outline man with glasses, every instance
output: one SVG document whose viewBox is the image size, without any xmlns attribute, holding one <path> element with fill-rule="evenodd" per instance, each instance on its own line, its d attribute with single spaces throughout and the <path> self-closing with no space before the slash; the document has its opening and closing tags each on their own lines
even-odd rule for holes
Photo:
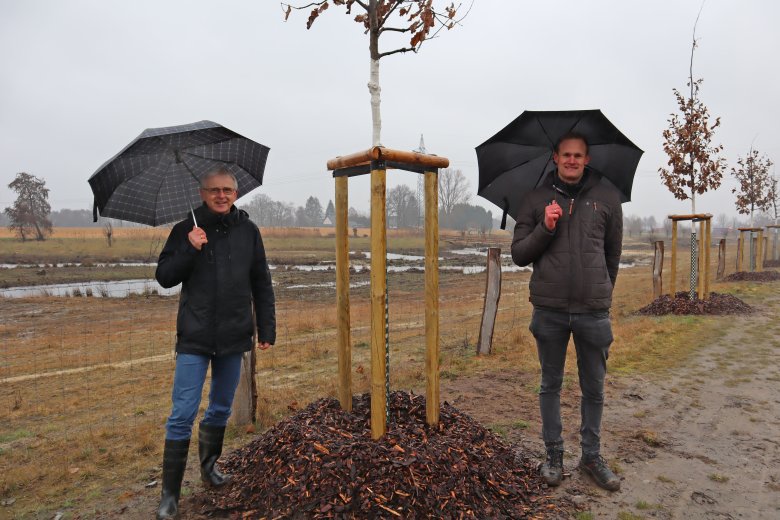
<svg viewBox="0 0 780 520">
<path fill-rule="evenodd" d="M 557 169 L 549 173 L 540 186 L 525 196 L 518 212 L 511 250 L 514 263 L 521 266 L 533 263 L 533 272 L 529 285 L 533 312 L 530 329 L 536 340 L 541 372 L 539 399 L 542 424 L 542 434 L 546 449 L 546 460 L 541 467 L 541 475 L 549 486 L 558 486 L 563 478 L 563 445 L 560 401 L 567 347 L 571 336 L 574 340 L 581 393 L 581 451 L 580 469 L 591 476 L 600 487 L 612 491 L 619 490 L 620 481 L 600 454 L 600 430 L 604 397 L 604 386 L 609 348 L 613 340 L 609 314 L 622 248 L 622 213 L 619 195 L 613 186 L 602 183 L 599 173 L 585 168 L 589 161 L 588 144 L 584 135 L 572 132 L 561 137 L 555 146 L 553 157 Z"/>
<path fill-rule="evenodd" d="M 178 504 L 194 420 L 197 414 L 208 367 L 211 365 L 211 384 L 208 406 L 199 425 L 199 456 L 201 477 L 206 486 L 223 486 L 230 478 L 218 470 L 215 464 L 221 454 L 225 430 L 239 378 L 243 353 L 253 348 L 256 327 L 258 349 L 269 349 L 275 342 L 275 302 L 271 279 L 260 231 L 245 212 L 233 206 L 238 194 L 236 176 L 224 169 L 219 169 L 202 178 L 200 193 L 204 204 L 184 220 L 174 226 L 160 255 L 155 278 L 166 289 L 182 283 L 177 321 L 176 362 L 172 395 L 172 411 L 167 421 L 163 461 L 162 496 L 157 513 L 157 519 L 177 518 Z"/>
</svg>

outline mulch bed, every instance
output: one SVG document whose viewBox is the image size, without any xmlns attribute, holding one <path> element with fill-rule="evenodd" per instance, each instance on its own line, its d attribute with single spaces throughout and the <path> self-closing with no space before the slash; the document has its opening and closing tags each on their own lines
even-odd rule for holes
<svg viewBox="0 0 780 520">
<path fill-rule="evenodd" d="M 749 272 L 741 271 L 730 274 L 722 280 L 727 282 L 740 281 L 752 281 L 763 282 L 780 280 L 780 273 L 773 271 Z"/>
<path fill-rule="evenodd" d="M 537 518 L 565 516 L 564 510 L 549 497 L 536 469 L 537 464 L 462 412 L 445 402 L 440 409 L 440 424 L 433 429 L 426 424 L 425 397 L 403 392 L 392 392 L 388 397 L 388 407 L 391 412 L 387 434 L 379 440 L 372 440 L 370 428 L 370 395 L 364 394 L 353 397 L 353 413 L 344 412 L 334 398 L 321 399 L 282 421 L 252 442 L 225 457 L 222 468 L 233 475 L 233 481 L 221 490 L 208 490 L 190 498 L 192 509 L 200 514 L 237 518 Z"/>
<path fill-rule="evenodd" d="M 643 315 L 653 315 L 657 316 L 670 314 L 681 315 L 720 315 L 749 314 L 755 312 L 755 309 L 736 297 L 731 295 L 712 292 L 707 299 L 703 300 L 697 298 L 690 300 L 688 292 L 676 292 L 674 299 L 669 295 L 664 295 L 656 299 L 648 305 L 638 310 L 637 313 Z"/>
</svg>

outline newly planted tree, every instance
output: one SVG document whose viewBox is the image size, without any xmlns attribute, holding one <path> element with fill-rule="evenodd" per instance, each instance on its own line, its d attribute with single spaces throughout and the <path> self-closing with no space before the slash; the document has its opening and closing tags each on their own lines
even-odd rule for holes
<svg viewBox="0 0 780 520">
<path fill-rule="evenodd" d="M 15 178 L 7 187 L 16 192 L 17 197 L 13 205 L 4 209 L 11 222 L 9 229 L 13 232 L 23 241 L 31 237 L 42 242 L 52 231 L 52 224 L 49 218 L 51 208 L 48 202 L 49 189 L 45 187 L 45 181 L 25 172 L 17 173 Z"/>
<path fill-rule="evenodd" d="M 696 195 L 720 187 L 726 160 L 718 155 L 724 147 L 712 143 L 715 129 L 720 125 L 720 117 L 711 122 L 708 109 L 698 96 L 703 79 L 693 79 L 693 58 L 697 43 L 695 34 L 699 16 L 697 17 L 693 30 L 688 79 L 689 95 L 687 99 L 678 89 L 673 89 L 680 113 L 670 113 L 669 126 L 663 133 L 664 149 L 668 157 L 667 168 L 662 167 L 658 169 L 664 184 L 678 200 L 691 200 L 691 213 L 696 215 Z M 690 297 L 694 297 L 697 265 L 695 261 L 697 244 L 695 226 L 691 226 L 691 284 Z"/>
<path fill-rule="evenodd" d="M 319 0 L 300 5 L 282 2 L 286 20 L 293 10 L 311 9 L 306 28 L 310 29 L 319 16 L 327 10 L 331 4 L 345 7 L 347 15 L 352 15 L 353 7 L 360 11 L 353 19 L 362 26 L 369 37 L 370 69 L 369 89 L 372 118 L 372 146 L 381 146 L 380 78 L 379 71 L 380 58 L 394 54 L 419 51 L 423 43 L 435 37 L 443 29 L 451 29 L 463 19 L 457 19 L 457 12 L 460 7 L 452 3 L 441 8 L 434 8 L 434 0 Z M 380 50 L 380 38 L 385 32 L 408 37 L 404 42 L 388 50 Z"/>
<path fill-rule="evenodd" d="M 738 167 L 732 167 L 731 172 L 739 184 L 738 188 L 732 189 L 732 193 L 737 194 L 736 205 L 738 212 L 742 214 L 750 215 L 750 226 L 753 227 L 754 221 L 754 213 L 756 209 L 763 211 L 768 210 L 772 202 L 770 168 L 773 164 L 771 160 L 751 147 L 747 157 L 740 157 L 737 162 Z"/>
<path fill-rule="evenodd" d="M 693 31 L 688 80 L 689 94 L 687 98 L 677 89 L 673 89 L 680 113 L 670 113 L 669 128 L 663 131 L 664 150 L 669 158 L 666 168 L 662 167 L 658 170 L 664 183 L 674 196 L 680 200 L 691 200 L 692 214 L 696 213 L 696 195 L 719 188 L 725 166 L 725 159 L 718 156 L 723 149 L 722 145 L 716 145 L 712 143 L 714 131 L 720 124 L 719 116 L 712 124 L 708 109 L 699 97 L 700 84 L 704 81 L 700 78 L 693 80 L 693 62 L 694 52 L 697 46 L 696 33 L 697 17 Z"/>
</svg>

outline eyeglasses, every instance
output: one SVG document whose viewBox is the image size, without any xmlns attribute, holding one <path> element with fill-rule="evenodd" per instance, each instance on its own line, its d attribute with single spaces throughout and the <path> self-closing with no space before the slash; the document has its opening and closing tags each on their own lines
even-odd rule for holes
<svg viewBox="0 0 780 520">
<path fill-rule="evenodd" d="M 215 196 L 221 193 L 227 196 L 233 195 L 237 190 L 233 188 L 229 187 L 225 187 L 219 188 L 221 187 L 206 188 L 202 188 L 202 190 L 210 194 Z"/>
</svg>

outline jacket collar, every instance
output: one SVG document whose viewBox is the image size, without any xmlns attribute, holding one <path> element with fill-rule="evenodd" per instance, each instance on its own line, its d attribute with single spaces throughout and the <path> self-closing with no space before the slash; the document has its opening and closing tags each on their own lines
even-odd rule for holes
<svg viewBox="0 0 780 520">
<path fill-rule="evenodd" d="M 233 205 L 228 213 L 224 215 L 214 213 L 203 203 L 202 205 L 194 210 L 198 224 L 202 227 L 208 225 L 212 225 L 221 224 L 227 227 L 237 224 L 242 218 L 247 216 L 247 214 Z M 190 220 L 192 217 L 190 214 L 189 216 Z"/>
<path fill-rule="evenodd" d="M 577 191 L 576 189 L 575 197 L 585 192 L 590 189 L 601 181 L 601 175 L 596 171 L 587 167 L 586 167 L 584 175 L 580 182 L 581 186 Z M 558 192 L 564 191 L 562 192 L 567 195 L 567 191 L 563 185 L 564 183 L 558 179 L 557 170 L 552 170 L 546 175 L 542 185 Z"/>
</svg>

